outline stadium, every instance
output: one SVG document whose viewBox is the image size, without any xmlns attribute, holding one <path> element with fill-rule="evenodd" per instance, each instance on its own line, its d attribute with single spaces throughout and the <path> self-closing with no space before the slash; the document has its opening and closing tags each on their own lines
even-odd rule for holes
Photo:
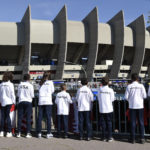
<svg viewBox="0 0 150 150">
<path fill-rule="evenodd" d="M 148 77 L 150 74 L 150 66 L 149 68 L 150 60 L 150 27 L 146 28 L 144 16 L 142 15 L 136 19 L 127 26 L 125 26 L 124 12 L 121 11 L 113 17 L 106 23 L 100 23 L 97 7 L 92 10 L 82 21 L 71 21 L 67 19 L 67 10 L 66 6 L 63 7 L 53 21 L 45 20 L 35 20 L 31 18 L 31 9 L 29 5 L 26 11 L 21 21 L 22 22 L 0 22 L 0 68 L 1 78 L 4 71 L 12 71 L 16 80 L 20 80 L 22 78 L 22 74 L 29 72 L 33 80 L 42 75 L 43 71 L 51 71 L 53 79 L 58 80 L 63 79 L 67 80 L 80 78 L 86 75 L 89 80 L 96 80 L 108 75 L 111 79 L 122 78 L 129 78 L 132 73 L 136 72 L 142 77 Z"/>
<path fill-rule="evenodd" d="M 111 80 L 110 87 L 114 89 L 116 101 L 114 103 L 113 132 L 116 132 L 125 134 L 129 133 L 129 119 L 128 104 L 124 97 L 124 93 L 132 73 L 138 73 L 141 78 L 149 79 L 150 75 L 150 27 L 146 28 L 144 15 L 142 15 L 126 26 L 125 25 L 124 11 L 120 11 L 106 23 L 101 23 L 99 19 L 98 9 L 96 6 L 82 21 L 74 21 L 68 20 L 67 13 L 67 7 L 65 6 L 61 9 L 57 16 L 52 21 L 48 20 L 38 20 L 32 19 L 30 6 L 29 5 L 26 11 L 20 22 L 0 22 L 0 81 L 5 71 L 11 71 L 14 75 L 15 91 L 17 92 L 18 83 L 22 78 L 23 74 L 30 73 L 33 82 L 35 93 L 35 98 L 33 101 L 33 121 L 32 128 L 36 130 L 36 126 L 38 107 L 38 92 L 39 86 L 37 80 L 41 78 L 44 71 L 50 71 L 52 76 L 52 80 L 54 80 L 55 90 L 53 97 L 53 102 L 57 93 L 60 89 L 60 84 L 66 83 L 68 92 L 70 93 L 73 99 L 75 99 L 75 95 L 81 83 L 77 81 L 86 76 L 90 82 L 88 84 L 94 94 L 93 111 L 92 109 L 93 116 L 92 123 L 93 127 L 93 131 L 99 132 L 99 114 L 97 98 L 97 91 L 100 86 L 100 82 L 101 78 L 107 75 L 109 76 Z M 78 114 L 77 107 L 73 104 L 71 107 L 72 112 L 70 113 L 71 119 L 70 123 L 72 126 L 70 131 L 77 132 L 78 122 L 77 118 Z M 146 126 L 145 135 L 149 136 L 150 126 L 149 127 L 150 121 L 149 113 L 150 107 L 150 101 L 145 101 L 145 128 Z M 53 116 L 53 127 L 55 130 L 56 114 L 56 110 L 54 105 Z M 15 118 L 11 116 L 13 126 L 15 129 Z M 16 112 L 14 107 L 11 115 L 14 116 Z M 45 121 L 42 126 L 44 130 L 46 126 Z"/>
</svg>

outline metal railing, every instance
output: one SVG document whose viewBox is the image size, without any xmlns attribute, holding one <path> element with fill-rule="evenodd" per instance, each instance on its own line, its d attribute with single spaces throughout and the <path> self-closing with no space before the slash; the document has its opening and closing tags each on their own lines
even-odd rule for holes
<svg viewBox="0 0 150 150">
<path fill-rule="evenodd" d="M 128 135 L 130 132 L 130 122 L 128 106 L 128 102 L 125 100 L 115 100 L 113 103 L 114 110 L 113 115 L 112 125 L 113 133 L 115 134 L 124 135 Z M 96 99 L 93 103 L 93 107 L 91 115 L 92 123 L 92 127 L 94 135 L 95 134 L 99 134 L 101 133 L 101 129 L 99 115 L 98 101 Z M 144 112 L 144 118 L 145 132 L 145 136 L 150 136 L 150 100 L 146 99 L 144 102 L 144 107 L 145 105 Z M 76 132 L 77 129 L 74 128 L 77 128 L 78 124 L 74 122 L 75 118 L 74 109 L 73 105 L 70 106 L 70 110 L 69 119 L 70 117 L 69 126 L 69 131 L 72 132 Z M 38 100 L 36 97 L 33 101 L 33 119 L 32 130 L 35 131 L 37 126 L 38 108 Z M 54 131 L 57 127 L 56 123 L 57 119 L 56 110 L 56 106 L 54 103 L 52 113 L 52 129 L 54 129 Z M 45 116 L 42 123 L 42 129 L 45 130 L 46 130 L 47 126 L 46 125 L 46 121 Z M 136 134 L 138 135 L 139 133 L 139 127 L 137 122 Z"/>
</svg>

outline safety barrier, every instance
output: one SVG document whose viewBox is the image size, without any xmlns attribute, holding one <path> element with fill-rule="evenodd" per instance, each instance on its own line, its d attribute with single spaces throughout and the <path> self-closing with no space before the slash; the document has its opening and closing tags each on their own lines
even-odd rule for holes
<svg viewBox="0 0 150 150">
<path fill-rule="evenodd" d="M 128 102 L 125 100 L 115 100 L 113 104 L 114 108 L 112 124 L 113 126 L 113 133 L 115 134 L 128 135 L 130 132 L 130 119 L 129 115 Z M 100 122 L 99 115 L 98 101 L 96 99 L 93 103 L 93 107 L 91 115 L 93 133 L 98 134 L 101 132 Z M 69 131 L 72 132 L 78 132 L 78 119 L 77 110 L 74 106 L 76 105 L 72 105 L 70 106 L 69 125 Z M 150 136 L 150 100 L 145 100 L 144 103 L 145 108 L 144 109 L 144 118 L 145 132 L 145 136 Z M 32 130 L 36 130 L 37 121 L 38 113 L 38 100 L 36 97 L 33 102 L 33 119 Z M 52 129 L 53 129 L 57 128 L 56 121 L 57 123 L 56 106 L 57 105 L 53 105 L 52 116 Z M 42 124 L 42 129 L 45 130 L 46 128 L 46 121 L 44 118 Z M 138 123 L 137 121 L 137 126 L 136 133 L 138 136 L 139 132 L 139 128 Z"/>
</svg>

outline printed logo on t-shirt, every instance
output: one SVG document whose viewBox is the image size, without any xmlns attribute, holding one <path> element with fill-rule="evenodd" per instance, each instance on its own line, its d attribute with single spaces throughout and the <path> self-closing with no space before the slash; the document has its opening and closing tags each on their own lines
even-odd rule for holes
<svg viewBox="0 0 150 150">
<path fill-rule="evenodd" d="M 21 85 L 20 88 L 23 89 L 28 89 L 28 86 L 24 85 Z"/>
<path fill-rule="evenodd" d="M 86 91 L 80 91 L 80 93 L 89 93 Z"/>
<path fill-rule="evenodd" d="M 68 97 L 66 96 L 58 96 L 58 98 L 61 98 L 66 99 Z"/>
</svg>

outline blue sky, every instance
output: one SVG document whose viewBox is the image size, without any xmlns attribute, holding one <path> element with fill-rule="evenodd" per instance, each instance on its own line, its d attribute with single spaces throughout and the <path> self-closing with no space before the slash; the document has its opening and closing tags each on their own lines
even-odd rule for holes
<svg viewBox="0 0 150 150">
<path fill-rule="evenodd" d="M 149 19 L 148 18 L 148 13 L 150 10 L 150 0 L 0 0 L 0 21 L 19 22 L 23 16 L 26 9 L 29 4 L 31 5 L 31 10 L 32 18 L 34 19 L 53 20 L 62 7 L 63 7 L 65 3 L 67 7 L 68 17 L 69 20 L 81 20 L 96 6 L 98 7 L 99 17 L 99 21 L 104 23 L 108 21 L 110 19 L 117 13 L 121 10 L 124 10 L 125 22 L 126 25 L 133 21 L 134 20 L 142 14 L 146 15 L 145 16 L 145 20 Z"/>
</svg>

